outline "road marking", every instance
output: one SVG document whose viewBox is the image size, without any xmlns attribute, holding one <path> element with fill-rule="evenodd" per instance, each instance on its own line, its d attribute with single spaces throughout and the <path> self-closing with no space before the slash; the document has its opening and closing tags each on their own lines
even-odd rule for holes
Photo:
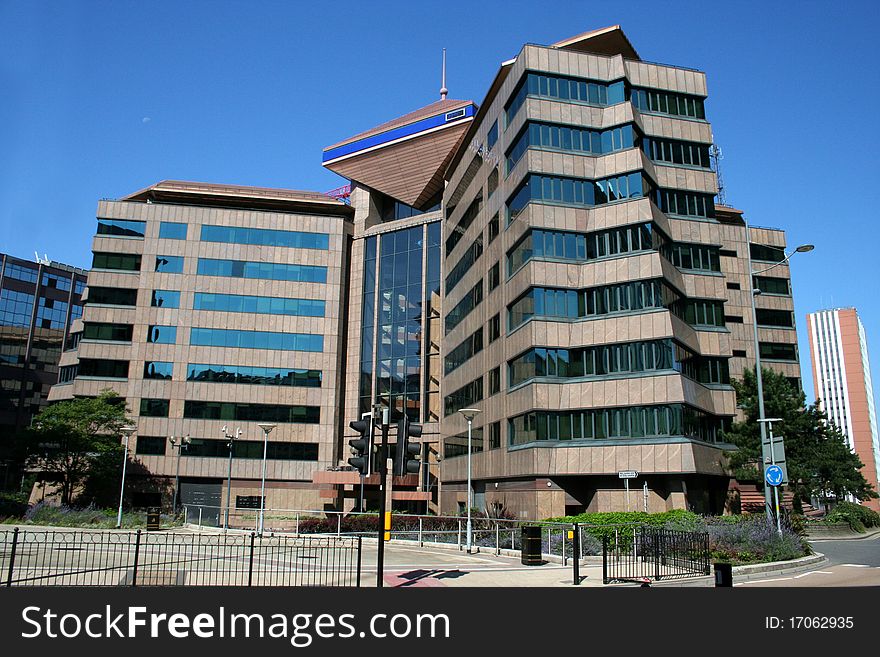
<svg viewBox="0 0 880 657">
<path fill-rule="evenodd" d="M 871 566 L 864 564 L 840 564 L 840 567 L 847 567 L 864 568 L 868 568 Z"/>
<path fill-rule="evenodd" d="M 820 571 L 810 571 L 791 577 L 785 577 L 760 580 L 754 580 L 743 582 L 735 583 L 734 586 L 740 586 L 750 584 L 755 584 L 771 582 L 784 581 L 800 578 L 812 574 L 834 574 L 830 571 Z"/>
</svg>

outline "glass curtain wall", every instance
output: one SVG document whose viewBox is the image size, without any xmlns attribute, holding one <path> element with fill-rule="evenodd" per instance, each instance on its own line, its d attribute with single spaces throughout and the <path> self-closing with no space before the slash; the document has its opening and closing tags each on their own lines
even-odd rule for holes
<svg viewBox="0 0 880 657">
<path fill-rule="evenodd" d="M 383 407 L 391 408 L 391 420 L 396 422 L 404 413 L 415 422 L 428 421 L 432 413 L 436 416 L 439 412 L 439 330 L 431 331 L 431 323 L 439 321 L 440 267 L 440 222 L 429 226 L 421 225 L 367 238 L 365 248 L 364 306 L 362 316 L 360 412 L 368 412 L 374 400 Z M 427 375 L 423 384 L 423 357 L 427 353 Z M 422 396 L 424 391 L 427 403 L 423 411 Z M 427 324 L 422 315 L 427 310 Z M 428 272 L 424 275 L 426 260 Z"/>
</svg>

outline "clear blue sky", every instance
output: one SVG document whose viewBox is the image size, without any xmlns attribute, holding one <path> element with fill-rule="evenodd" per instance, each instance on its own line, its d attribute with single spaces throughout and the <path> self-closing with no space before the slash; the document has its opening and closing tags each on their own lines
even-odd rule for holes
<svg viewBox="0 0 880 657">
<path fill-rule="evenodd" d="M 590 29 L 619 23 L 644 59 L 698 68 L 708 73 L 707 114 L 724 155 L 721 166 L 729 203 L 744 210 L 753 224 L 785 228 L 791 246 L 811 241 L 817 250 L 794 257 L 793 272 L 803 371 L 808 398 L 813 398 L 805 313 L 829 306 L 857 306 L 867 331 L 875 376 L 880 380 L 880 323 L 877 156 L 880 146 L 875 119 L 880 100 L 877 2 L 559 2 L 552 0 L 486 2 L 234 2 L 225 0 L 174 2 L 53 2 L 0 0 L 0 251 L 30 258 L 36 249 L 56 260 L 87 268 L 97 200 L 122 196 L 165 178 L 328 191 L 344 181 L 321 167 L 321 148 L 438 99 L 441 48 L 447 47 L 450 98 L 481 100 L 501 61 L 515 56 L 524 42 L 547 44 Z"/>
</svg>

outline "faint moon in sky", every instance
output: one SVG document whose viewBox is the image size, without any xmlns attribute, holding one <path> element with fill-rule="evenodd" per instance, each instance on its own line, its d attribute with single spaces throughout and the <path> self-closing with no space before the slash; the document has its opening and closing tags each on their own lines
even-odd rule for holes
<svg viewBox="0 0 880 657">
<path fill-rule="evenodd" d="M 150 122 L 152 118 L 148 117 L 143 117 L 141 122 L 145 124 Z"/>
</svg>

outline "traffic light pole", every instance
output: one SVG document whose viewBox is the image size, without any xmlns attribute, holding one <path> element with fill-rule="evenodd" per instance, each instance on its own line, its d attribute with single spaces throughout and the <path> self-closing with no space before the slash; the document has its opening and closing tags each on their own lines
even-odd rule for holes
<svg viewBox="0 0 880 657">
<path fill-rule="evenodd" d="M 378 523 L 377 581 L 376 588 L 382 588 L 384 583 L 384 549 L 386 502 L 386 492 L 387 482 L 386 478 L 387 466 L 387 449 L 389 429 L 389 408 L 383 408 L 381 419 L 381 430 L 382 436 L 379 454 L 380 509 Z"/>
</svg>

